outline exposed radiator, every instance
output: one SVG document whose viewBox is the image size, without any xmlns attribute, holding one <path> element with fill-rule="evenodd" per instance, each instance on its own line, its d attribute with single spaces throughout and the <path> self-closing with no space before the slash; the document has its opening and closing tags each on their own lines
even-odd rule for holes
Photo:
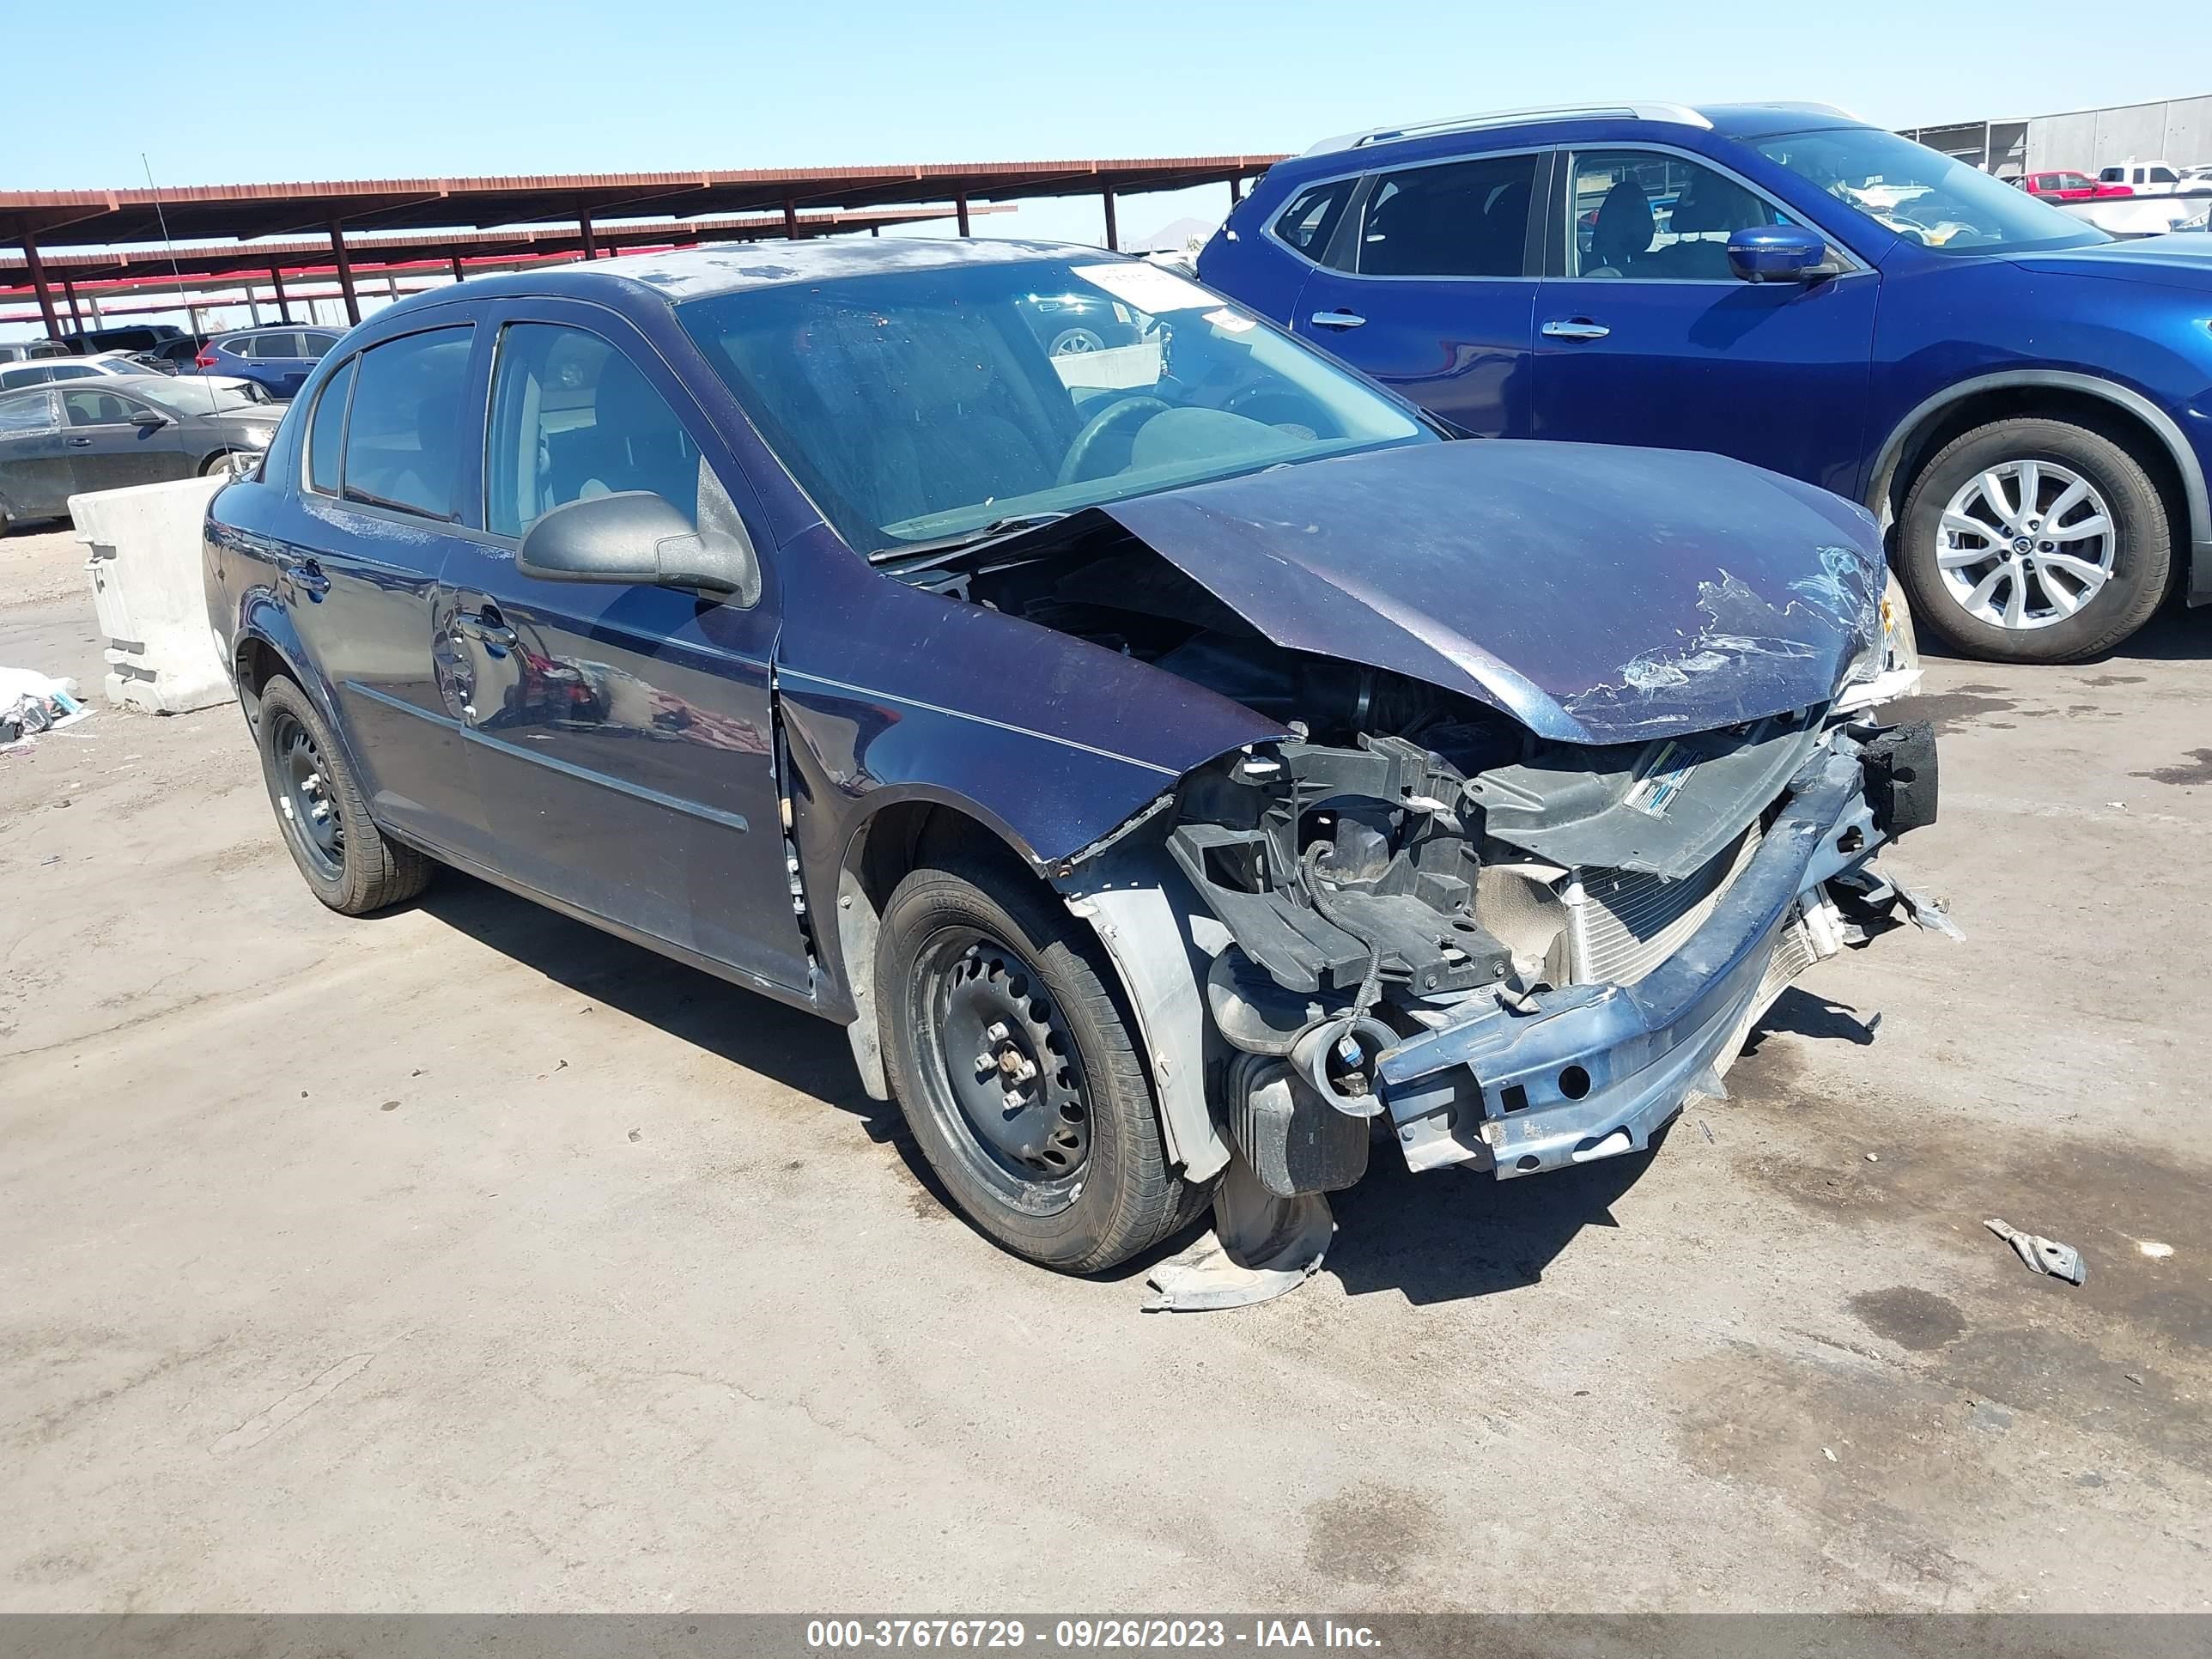
<svg viewBox="0 0 2212 1659">
<path fill-rule="evenodd" d="M 1670 956 L 1702 923 L 1756 851 L 1759 837 L 1749 829 L 1692 875 L 1670 883 L 1648 872 L 1586 868 L 1577 872 L 1582 902 L 1567 905 L 1571 968 L 1576 982 L 1634 983 Z"/>
</svg>

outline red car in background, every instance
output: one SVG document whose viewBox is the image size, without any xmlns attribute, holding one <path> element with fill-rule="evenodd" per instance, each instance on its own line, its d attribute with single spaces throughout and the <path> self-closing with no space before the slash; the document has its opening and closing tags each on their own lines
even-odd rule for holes
<svg viewBox="0 0 2212 1659">
<path fill-rule="evenodd" d="M 2099 193 L 2097 181 L 2078 171 L 2057 170 L 2028 173 L 2017 181 L 2021 188 L 2042 199 L 2048 201 L 2070 201 L 2091 199 Z"/>
</svg>

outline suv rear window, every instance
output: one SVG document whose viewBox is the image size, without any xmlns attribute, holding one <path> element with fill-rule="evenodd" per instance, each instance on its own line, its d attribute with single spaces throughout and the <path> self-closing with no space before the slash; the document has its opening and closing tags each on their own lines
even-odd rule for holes
<svg viewBox="0 0 2212 1659">
<path fill-rule="evenodd" d="M 1358 258 L 1361 274 L 1432 276 L 1520 276 L 1526 273 L 1526 247 L 1537 157 L 1525 154 L 1429 166 L 1382 176 L 1367 207 Z"/>
<path fill-rule="evenodd" d="M 1346 179 L 1312 187 L 1298 195 L 1274 221 L 1273 232 L 1278 239 L 1316 262 L 1327 263 L 1325 256 L 1358 180 Z"/>
</svg>

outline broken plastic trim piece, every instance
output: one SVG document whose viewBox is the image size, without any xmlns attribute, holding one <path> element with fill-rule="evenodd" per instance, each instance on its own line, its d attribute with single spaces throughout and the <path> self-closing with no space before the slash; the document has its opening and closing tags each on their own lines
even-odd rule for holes
<svg viewBox="0 0 2212 1659">
<path fill-rule="evenodd" d="M 2059 1277 L 2078 1285 L 2084 1282 L 2087 1269 L 2076 1248 L 2039 1236 L 2025 1233 L 1998 1218 L 1988 1218 L 1984 1224 L 1992 1233 L 2008 1243 L 2027 1266 L 2039 1275 Z"/>
<path fill-rule="evenodd" d="M 1208 1311 L 1256 1304 L 1289 1293 L 1319 1270 L 1335 1228 L 1327 1198 L 1315 1193 L 1286 1199 L 1268 1192 L 1241 1154 L 1233 1158 L 1214 1200 L 1214 1227 L 1186 1250 L 1158 1264 L 1146 1281 L 1158 1293 L 1144 1304 L 1144 1311 Z"/>
</svg>

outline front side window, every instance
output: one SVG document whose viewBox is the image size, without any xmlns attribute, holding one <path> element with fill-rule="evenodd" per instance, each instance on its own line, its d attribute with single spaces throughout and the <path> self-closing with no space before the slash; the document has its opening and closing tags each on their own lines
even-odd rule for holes
<svg viewBox="0 0 2212 1659">
<path fill-rule="evenodd" d="M 139 413 L 148 412 L 147 406 L 109 391 L 89 389 L 71 390 L 62 395 L 68 424 L 73 428 L 130 423 Z"/>
<path fill-rule="evenodd" d="M 303 355 L 319 358 L 334 347 L 339 337 L 328 333 L 309 332 L 301 337 L 305 348 Z"/>
<path fill-rule="evenodd" d="M 2029 251 L 2090 246 L 2112 240 L 2104 233 L 2029 194 L 2014 190 L 1989 173 L 1892 133 L 1869 128 L 1847 127 L 1778 136 L 1756 141 L 1756 149 L 1872 222 L 1917 246 L 1944 254 Z"/>
<path fill-rule="evenodd" d="M 1708 167 L 1677 155 L 1644 149 L 1578 152 L 1574 159 L 1568 208 L 1573 227 L 1568 253 L 1570 275 L 1650 280 L 1734 280 L 1725 250 L 1729 237 L 1736 229 L 1784 222 L 1784 216 L 1749 188 Z"/>
<path fill-rule="evenodd" d="M 318 396 L 307 435 L 308 462 L 307 475 L 310 489 L 333 496 L 340 492 L 346 415 L 357 359 L 347 362 L 325 380 Z"/>
<path fill-rule="evenodd" d="M 368 349 L 358 358 L 344 447 L 343 493 L 346 498 L 449 520 L 455 515 L 461 410 L 473 330 L 465 325 L 410 335 Z"/>
<path fill-rule="evenodd" d="M 2154 167 L 2149 169 L 2149 181 L 2154 183 L 2179 183 L 2179 177 L 2172 169 L 2163 167 Z"/>
<path fill-rule="evenodd" d="M 0 398 L 0 436 L 51 431 L 57 423 L 51 392 L 31 391 Z"/>
<path fill-rule="evenodd" d="M 1431 166 L 1382 176 L 1366 210 L 1358 256 L 1358 270 L 1364 275 L 1419 276 L 1519 276 L 1526 274 L 1526 245 L 1537 157 L 1523 154 Z"/>
<path fill-rule="evenodd" d="M 698 447 L 672 408 L 624 354 L 599 336 L 566 326 L 524 323 L 507 326 L 500 337 L 486 453 L 486 529 L 519 538 L 547 510 L 580 499 L 629 491 L 649 491 L 696 521 L 701 455 Z"/>
<path fill-rule="evenodd" d="M 1273 234 L 1290 246 L 1316 262 L 1323 262 L 1345 209 L 1358 181 L 1355 179 L 1346 179 L 1316 186 L 1298 195 L 1274 222 Z"/>
<path fill-rule="evenodd" d="M 70 363 L 52 366 L 46 371 L 45 378 L 51 381 L 95 377 L 102 371 L 88 363 Z"/>
<path fill-rule="evenodd" d="M 1376 389 L 1202 286 L 1156 265 L 1082 256 L 1066 258 L 988 258 L 815 283 L 780 283 L 698 299 L 678 307 L 678 317 L 781 461 L 850 546 L 896 559 L 901 549 L 1035 514 L 1053 514 L 1180 485 L 1373 447 L 1435 441 L 1435 433 Z M 1037 296 L 1083 302 L 1115 325 L 1099 349 L 1054 354 L 1036 325 Z"/>
</svg>

